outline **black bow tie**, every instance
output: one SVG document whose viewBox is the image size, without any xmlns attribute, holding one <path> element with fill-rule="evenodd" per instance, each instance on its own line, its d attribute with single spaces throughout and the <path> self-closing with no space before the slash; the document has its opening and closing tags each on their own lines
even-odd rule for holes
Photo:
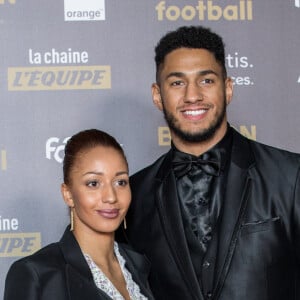
<svg viewBox="0 0 300 300">
<path fill-rule="evenodd" d="M 176 177 L 178 178 L 183 176 L 192 170 L 192 167 L 195 166 L 203 170 L 207 174 L 215 176 L 219 176 L 220 172 L 220 165 L 221 163 L 220 152 L 216 150 L 211 150 L 198 157 L 193 155 L 177 151 L 174 151 L 173 163 L 173 167 Z"/>
</svg>

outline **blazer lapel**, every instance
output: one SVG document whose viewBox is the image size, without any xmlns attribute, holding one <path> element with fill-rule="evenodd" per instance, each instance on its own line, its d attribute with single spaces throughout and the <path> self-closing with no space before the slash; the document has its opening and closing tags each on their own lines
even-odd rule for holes
<svg viewBox="0 0 300 300">
<path fill-rule="evenodd" d="M 66 262 L 65 271 L 68 289 L 69 300 L 95 299 L 108 300 L 112 300 L 106 294 L 97 288 L 93 280 L 92 274 L 90 270 L 88 265 L 83 256 L 80 248 L 75 238 L 69 228 L 68 226 L 60 242 L 60 246 L 61 250 Z"/>
<path fill-rule="evenodd" d="M 131 274 L 134 281 L 140 288 L 141 293 L 145 296 L 150 300 L 154 300 L 153 296 L 150 291 L 150 289 L 148 285 L 148 276 L 150 271 L 150 267 L 151 267 L 150 263 L 145 256 L 137 252 L 132 250 L 126 245 L 120 243 L 119 245 L 119 249 L 120 253 L 126 261 L 125 265 L 127 269 Z"/>
<path fill-rule="evenodd" d="M 60 242 L 60 247 L 66 262 L 65 271 L 68 290 L 68 300 L 75 300 L 90 299 L 94 300 L 98 299 L 105 300 L 112 300 L 109 296 L 97 287 L 94 282 L 92 274 L 89 267 L 73 234 L 70 232 L 68 226 Z M 142 293 L 144 295 L 150 300 L 154 299 L 147 285 L 148 276 L 150 268 L 150 264 L 145 257 L 138 253 L 129 249 L 126 245 L 119 244 L 119 249 L 126 262 L 126 266 L 132 276 L 134 281 L 139 285 Z"/>
<path fill-rule="evenodd" d="M 110 300 L 112 299 L 105 293 L 104 292 L 97 288 L 93 281 L 85 277 L 70 265 L 66 265 L 66 276 L 68 289 L 69 299 L 72 300 L 93 299 Z"/>
<path fill-rule="evenodd" d="M 248 173 L 249 169 L 254 165 L 254 159 L 247 140 L 238 133 L 234 131 L 233 145 L 231 159 L 226 187 L 227 187 L 223 207 L 222 217 L 219 228 L 219 242 L 216 272 L 214 295 L 214 299 L 218 299 L 220 293 L 230 266 L 235 249 L 238 234 L 244 214 L 250 193 L 251 185 L 251 180 Z"/>
<path fill-rule="evenodd" d="M 175 178 L 174 174 L 171 170 L 170 166 L 172 157 L 171 156 L 171 151 L 169 151 L 158 173 L 156 178 L 158 185 L 156 199 L 159 213 L 166 239 L 172 252 L 178 268 L 181 272 L 183 281 L 185 282 L 194 298 L 200 300 L 204 298 L 200 289 L 198 281 L 194 271 L 187 244 L 183 225 L 177 192 Z"/>
</svg>

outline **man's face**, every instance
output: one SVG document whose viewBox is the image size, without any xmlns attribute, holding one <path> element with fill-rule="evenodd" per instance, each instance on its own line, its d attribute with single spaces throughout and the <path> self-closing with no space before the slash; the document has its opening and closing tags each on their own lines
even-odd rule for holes
<svg viewBox="0 0 300 300">
<path fill-rule="evenodd" d="M 214 57 L 212 53 L 204 49 L 198 49 L 180 48 L 171 52 L 166 56 L 159 73 L 159 83 L 153 84 L 152 88 L 153 100 L 156 106 L 164 112 L 165 118 L 170 128 L 173 142 L 186 143 L 184 142 L 197 143 L 205 141 L 217 142 L 224 136 L 227 127 L 226 110 L 226 105 L 230 102 L 232 95 L 232 81 L 228 78 L 224 80 L 222 69 Z"/>
</svg>

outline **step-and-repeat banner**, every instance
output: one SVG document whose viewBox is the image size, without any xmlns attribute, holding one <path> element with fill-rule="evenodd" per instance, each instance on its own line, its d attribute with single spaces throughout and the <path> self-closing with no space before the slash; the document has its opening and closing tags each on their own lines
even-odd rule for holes
<svg viewBox="0 0 300 300">
<path fill-rule="evenodd" d="M 62 180 L 62 163 L 64 146 L 69 136 L 82 129 L 95 128 L 104 130 L 115 136 L 125 149 L 132 173 L 150 163 L 170 147 L 170 136 L 162 115 L 152 104 L 150 85 L 155 79 L 154 47 L 162 35 L 182 25 L 203 25 L 211 28 L 223 36 L 226 46 L 226 61 L 229 75 L 234 79 L 234 97 L 228 109 L 229 120 L 236 129 L 250 138 L 295 152 L 300 152 L 300 0 L 143 0 L 0 0 L 0 211 L 0 297 L 2 296 L 6 272 L 14 260 L 32 253 L 46 244 L 58 240 L 68 222 L 68 211 L 60 194 L 60 184 Z"/>
</svg>

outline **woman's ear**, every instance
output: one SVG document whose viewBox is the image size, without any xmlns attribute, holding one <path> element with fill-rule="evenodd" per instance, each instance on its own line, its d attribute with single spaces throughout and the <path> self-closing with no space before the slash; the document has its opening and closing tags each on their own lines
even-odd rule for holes
<svg viewBox="0 0 300 300">
<path fill-rule="evenodd" d="M 61 185 L 61 190 L 62 196 L 65 202 L 70 208 L 74 207 L 74 203 L 71 192 L 67 184 L 63 183 Z"/>
</svg>

